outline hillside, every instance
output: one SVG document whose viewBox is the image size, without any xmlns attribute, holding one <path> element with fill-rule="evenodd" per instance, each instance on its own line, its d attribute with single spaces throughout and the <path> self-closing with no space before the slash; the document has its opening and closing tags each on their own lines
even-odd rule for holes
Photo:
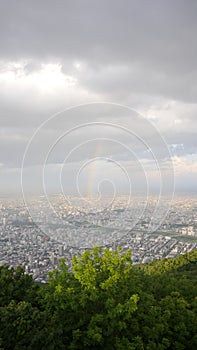
<svg viewBox="0 0 197 350">
<path fill-rule="evenodd" d="M 197 250 L 173 259 L 166 259 L 154 261 L 143 265 L 132 265 L 130 250 L 124 255 L 119 248 L 115 253 L 106 249 L 94 248 L 94 251 L 87 251 L 83 254 L 73 258 L 72 274 L 68 269 L 65 260 L 61 262 L 59 269 L 50 273 L 48 285 L 38 285 L 20 267 L 15 270 L 5 266 L 0 266 L 0 349 L 16 350 L 21 349 L 92 349 L 143 350 L 188 349 L 193 350 L 197 348 Z"/>
</svg>

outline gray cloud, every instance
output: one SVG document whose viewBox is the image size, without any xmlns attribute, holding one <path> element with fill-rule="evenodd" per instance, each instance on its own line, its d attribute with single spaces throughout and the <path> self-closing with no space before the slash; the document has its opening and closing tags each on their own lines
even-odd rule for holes
<svg viewBox="0 0 197 350">
<path fill-rule="evenodd" d="M 76 61 L 81 61 L 85 68 L 78 76 L 81 86 L 113 96 L 122 97 L 131 93 L 144 93 L 150 95 L 160 95 L 170 98 L 196 102 L 197 90 L 197 72 L 196 67 L 197 45 L 196 41 L 197 23 L 197 5 L 195 1 L 144 1 L 102 1 L 98 2 L 86 1 L 56 1 L 21 1 L 17 2 L 7 1 L 1 3 L 1 57 L 7 60 L 31 59 L 31 63 L 26 64 L 26 71 L 32 71 L 39 67 L 39 61 L 50 62 L 61 62 L 64 72 L 76 74 L 71 64 Z"/>
<path fill-rule="evenodd" d="M 196 135 L 197 91 L 197 43 L 196 39 L 197 27 L 197 3 L 193 0 L 187 2 L 183 0 L 166 1 L 126 0 L 122 2 L 117 0 L 97 1 L 75 0 L 71 2 L 61 0 L 28 1 L 22 0 L 15 2 L 9 0 L 0 2 L 0 96 L 1 156 L 0 163 L 3 163 L 3 187 L 10 186 L 9 174 L 6 179 L 5 171 L 12 169 L 20 169 L 21 160 L 28 140 L 37 127 L 50 116 L 66 107 L 82 103 L 105 100 L 125 104 L 135 108 L 156 125 L 169 144 L 184 145 L 181 150 L 178 146 L 173 149 L 174 155 L 183 156 L 197 153 Z M 38 140 L 28 166 L 39 162 L 36 157 L 45 145 L 57 136 L 59 131 L 67 129 L 71 126 L 88 120 L 114 122 L 133 128 L 129 115 L 111 115 L 93 114 L 91 118 L 73 112 L 64 122 L 60 121 L 58 125 L 54 124 L 46 128 L 42 139 Z M 123 151 L 118 147 L 107 146 L 107 153 L 117 157 Z M 162 159 L 162 151 L 158 145 L 157 139 L 152 136 L 151 141 L 157 155 Z M 68 149 L 81 140 L 79 134 L 70 141 Z M 49 76 L 44 69 L 47 64 L 55 66 L 51 70 Z M 129 139 L 117 134 L 116 139 L 123 140 L 129 144 Z M 58 159 L 55 155 L 53 161 L 62 161 L 63 149 Z M 79 162 L 83 158 L 81 153 L 74 160 Z M 88 158 L 92 153 L 92 148 L 85 152 Z M 121 154 L 122 159 L 128 159 L 127 154 Z M 146 139 L 146 128 L 142 130 Z M 139 151 L 138 156 L 144 157 Z"/>
</svg>

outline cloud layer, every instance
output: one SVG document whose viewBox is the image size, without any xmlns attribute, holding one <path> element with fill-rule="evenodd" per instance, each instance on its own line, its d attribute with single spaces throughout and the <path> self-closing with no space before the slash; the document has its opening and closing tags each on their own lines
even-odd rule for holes
<svg viewBox="0 0 197 350">
<path fill-rule="evenodd" d="M 195 172 L 197 159 L 197 143 L 196 139 L 197 123 L 197 43 L 196 39 L 197 29 L 197 2 L 192 0 L 188 2 L 182 0 L 168 1 L 114 1 L 110 0 L 96 2 L 90 1 L 22 1 L 14 2 L 9 0 L 0 4 L 0 120 L 0 152 L 1 192 L 20 190 L 20 171 L 23 155 L 29 139 L 42 122 L 46 121 L 50 116 L 68 107 L 86 103 L 104 101 L 127 105 L 141 113 L 148 121 L 154 125 L 165 138 L 179 171 L 176 172 L 178 189 L 196 190 Z M 103 116 L 93 113 L 92 121 L 104 121 L 132 127 L 131 116 L 111 113 Z M 82 114 L 69 116 L 63 125 L 53 125 L 52 131 L 63 128 L 67 130 L 72 121 L 75 125 L 86 122 L 86 116 Z M 122 154 L 122 150 L 108 145 L 105 156 L 113 155 L 117 160 L 127 162 L 127 154 Z M 36 144 L 35 157 L 44 145 L 51 132 L 46 128 L 43 141 Z M 33 156 L 31 166 L 40 165 Z M 86 153 L 86 158 L 92 153 L 89 149 Z M 139 153 L 138 158 L 143 159 L 144 155 Z M 76 145 L 77 139 L 69 142 Z M 155 153 L 159 147 L 155 142 Z M 81 161 L 80 157 L 71 162 Z M 57 163 L 58 157 L 52 162 Z M 121 139 L 121 134 L 115 137 Z M 124 141 L 129 143 L 129 139 Z"/>
</svg>

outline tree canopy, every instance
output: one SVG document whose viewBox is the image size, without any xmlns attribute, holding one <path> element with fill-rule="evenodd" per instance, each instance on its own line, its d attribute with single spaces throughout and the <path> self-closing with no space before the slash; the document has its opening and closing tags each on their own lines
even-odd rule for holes
<svg viewBox="0 0 197 350">
<path fill-rule="evenodd" d="M 124 254 L 120 247 L 115 251 L 95 247 L 92 251 L 86 250 L 83 254 L 73 257 L 71 272 L 63 258 L 58 268 L 49 274 L 49 282 L 45 285 L 35 283 L 30 275 L 25 274 L 22 268 L 18 267 L 16 270 L 7 266 L 0 266 L 0 348 L 5 350 L 32 349 L 86 349 L 148 350 L 183 349 L 195 350 L 197 346 L 197 250 L 173 259 L 156 260 L 146 264 L 132 265 L 131 254 L 129 250 Z"/>
</svg>

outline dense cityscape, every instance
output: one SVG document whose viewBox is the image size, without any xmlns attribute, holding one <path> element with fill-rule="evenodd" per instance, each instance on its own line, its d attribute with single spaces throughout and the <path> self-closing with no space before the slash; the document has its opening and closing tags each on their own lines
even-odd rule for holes
<svg viewBox="0 0 197 350">
<path fill-rule="evenodd" d="M 77 198 L 67 201 L 60 196 L 54 196 L 49 203 L 54 207 L 44 207 L 45 201 L 42 197 L 31 199 L 31 207 L 24 204 L 23 200 L 16 199 L 2 198 L 0 202 L 0 264 L 7 264 L 14 267 L 20 265 L 24 267 L 26 273 L 32 274 L 35 280 L 45 283 L 47 279 L 47 273 L 57 267 L 61 258 L 65 258 L 68 265 L 71 266 L 72 256 L 82 252 L 87 248 L 98 246 L 106 247 L 113 250 L 120 246 L 123 250 L 131 249 L 133 263 L 145 263 L 153 259 L 159 259 L 167 257 L 175 257 L 180 254 L 194 250 L 197 245 L 197 202 L 194 196 L 176 196 L 165 217 L 158 227 L 151 231 L 149 226 L 151 217 L 155 207 L 156 198 L 152 197 L 144 206 L 144 199 L 140 197 L 129 203 L 126 197 L 120 197 L 102 210 L 86 208 L 82 211 L 72 203 L 77 203 Z"/>
</svg>

